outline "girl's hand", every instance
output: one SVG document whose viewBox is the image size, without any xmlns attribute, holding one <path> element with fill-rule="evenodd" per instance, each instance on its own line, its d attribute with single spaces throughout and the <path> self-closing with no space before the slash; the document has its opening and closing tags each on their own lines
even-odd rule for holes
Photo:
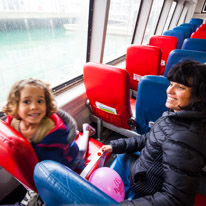
<svg viewBox="0 0 206 206">
<path fill-rule="evenodd" d="M 110 145 L 103 145 L 101 149 L 103 152 L 112 152 L 112 146 Z"/>
</svg>

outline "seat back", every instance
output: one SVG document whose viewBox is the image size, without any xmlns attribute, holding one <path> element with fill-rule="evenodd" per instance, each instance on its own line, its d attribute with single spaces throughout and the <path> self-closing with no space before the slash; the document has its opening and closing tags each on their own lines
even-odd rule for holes
<svg viewBox="0 0 206 206">
<path fill-rule="evenodd" d="M 191 38 L 206 39 L 206 31 L 195 31 L 197 32 L 193 32 L 191 35 Z"/>
<path fill-rule="evenodd" d="M 127 124 L 127 120 L 131 118 L 132 114 L 130 103 L 130 80 L 128 72 L 126 70 L 113 67 L 112 66 L 89 62 L 84 65 L 83 73 L 84 77 L 84 82 L 87 96 L 89 100 L 93 113 L 98 117 L 104 121 L 119 127 L 130 129 L 129 125 Z"/>
<path fill-rule="evenodd" d="M 190 23 L 185 23 L 178 25 L 181 26 L 185 27 L 183 26 L 188 27 L 192 28 L 192 32 L 195 32 L 197 28 L 196 24 Z"/>
<path fill-rule="evenodd" d="M 206 30 L 206 24 L 202 25 L 198 28 L 197 27 L 196 32 L 205 32 Z"/>
<path fill-rule="evenodd" d="M 166 105 L 165 107 L 166 99 L 166 90 L 169 85 L 169 82 L 166 77 L 158 76 L 153 76 L 149 75 L 141 78 L 139 82 L 139 88 L 137 93 L 136 106 L 136 123 L 137 133 L 143 134 L 144 133 L 148 132 L 150 129 L 151 123 L 156 121 L 159 117 L 161 117 L 163 112 L 167 110 Z"/>
<path fill-rule="evenodd" d="M 188 38 L 184 40 L 182 47 L 182 49 L 190 50 L 201 51 L 206 52 L 206 39 L 189 38 Z"/>
<path fill-rule="evenodd" d="M 173 50 L 170 54 L 168 60 L 164 75 L 166 77 L 169 70 L 176 64 L 181 61 L 188 60 L 193 60 L 201 63 L 205 63 L 206 61 L 206 52 L 195 51 L 191 50 L 184 50 L 176 49 L 178 50 Z"/>
<path fill-rule="evenodd" d="M 191 27 L 183 26 L 176 26 L 178 27 L 174 27 L 173 30 L 179 30 L 187 32 L 186 33 L 186 38 L 190 38 L 190 37 L 192 33 L 193 32 Z"/>
<path fill-rule="evenodd" d="M 197 29 L 196 31 L 206 31 L 206 24 L 201 24 Z"/>
<path fill-rule="evenodd" d="M 22 136 L 19 132 L 14 129 L 7 123 L 3 122 L 0 119 L 0 165 L 18 180 L 27 188 L 29 188 L 35 191 L 37 191 L 34 183 L 33 176 L 34 167 L 38 161 L 37 157 L 31 145 L 26 138 Z"/>
<path fill-rule="evenodd" d="M 141 77 L 145 75 L 159 75 L 160 71 L 161 51 L 160 47 L 153 46 L 137 45 L 133 45 L 127 48 L 126 57 L 126 69 L 128 72 L 130 76 L 130 86 L 133 90 L 137 91 L 138 86 L 138 82 Z"/>
<path fill-rule="evenodd" d="M 175 48 L 180 49 L 181 49 L 183 42 L 186 37 L 186 32 L 181 30 L 168 30 L 164 32 L 163 35 L 164 36 L 173 36 L 177 38 L 178 40 L 177 47 Z"/>
<path fill-rule="evenodd" d="M 160 48 L 162 52 L 161 67 L 160 74 L 163 75 L 164 73 L 165 67 L 167 63 L 167 61 L 169 54 L 172 50 L 176 49 L 178 40 L 176 37 L 172 36 L 163 36 L 155 35 L 157 36 L 152 36 L 149 41 L 149 45 L 154 46 L 156 46 Z"/>
<path fill-rule="evenodd" d="M 189 22 L 189 23 L 196 24 L 197 28 L 203 23 L 203 19 L 197 18 L 191 18 Z"/>
</svg>

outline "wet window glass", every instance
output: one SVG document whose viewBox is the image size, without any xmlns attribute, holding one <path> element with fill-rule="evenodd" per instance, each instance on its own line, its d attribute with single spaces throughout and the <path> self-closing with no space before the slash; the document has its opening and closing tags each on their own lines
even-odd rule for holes
<svg viewBox="0 0 206 206">
<path fill-rule="evenodd" d="M 173 1 L 172 5 L 170 9 L 169 14 L 167 18 L 166 25 L 165 23 L 164 31 L 163 32 L 169 29 L 169 26 L 173 15 L 177 4 L 177 2 Z"/>
<path fill-rule="evenodd" d="M 108 21 L 106 37 L 104 53 L 103 62 L 105 63 L 110 61 L 121 56 L 126 53 L 126 49 L 131 43 L 135 25 L 136 20 L 139 9 L 140 4 L 140 0 L 111 0 L 110 4 L 110 8 Z"/>
<path fill-rule="evenodd" d="M 147 25 L 146 30 L 144 36 L 143 43 L 141 44 L 146 45 L 149 43 L 149 39 L 153 34 L 154 36 L 155 30 L 158 22 L 159 16 L 160 18 L 160 14 L 164 1 L 165 0 L 154 0 L 152 6 L 150 13 L 149 19 Z"/>
<path fill-rule="evenodd" d="M 50 83 L 52 87 L 56 86 L 72 79 L 82 74 L 82 66 L 86 61 L 87 32 L 89 5 L 89 0 L 6 0 L 0 0 L 0 84 L 0 107 L 4 104 L 10 88 L 12 84 L 18 80 L 32 77 L 33 78 L 37 78 Z"/>
</svg>

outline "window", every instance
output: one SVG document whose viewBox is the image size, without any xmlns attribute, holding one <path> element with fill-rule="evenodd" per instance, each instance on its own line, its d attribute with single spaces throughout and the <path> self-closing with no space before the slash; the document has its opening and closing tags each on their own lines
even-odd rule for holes
<svg viewBox="0 0 206 206">
<path fill-rule="evenodd" d="M 206 1 L 205 1 L 202 9 L 202 13 L 206 13 Z"/>
<path fill-rule="evenodd" d="M 177 3 L 178 2 L 173 1 L 172 5 L 169 12 L 165 26 L 163 32 L 167 30 L 168 30 L 170 23 L 172 19 L 172 17 L 174 13 Z"/>
<path fill-rule="evenodd" d="M 141 44 L 145 45 L 149 43 L 149 39 L 153 34 L 154 36 L 154 34 L 157 24 L 160 14 L 164 1 L 165 0 L 154 0 L 152 6 L 150 13 L 150 14 L 148 22 L 145 33 L 143 41 L 143 43 Z"/>
<path fill-rule="evenodd" d="M 37 78 L 50 83 L 53 88 L 80 75 L 83 73 L 82 66 L 86 61 L 87 32 L 89 5 L 89 0 L 20 0 L 0 0 L 0 12 L 1 16 L 0 21 L 0 98 L 0 106 L 4 105 L 9 90 L 12 84 L 18 80 L 32 77 L 33 78 Z"/>
<path fill-rule="evenodd" d="M 136 20 L 139 9 L 140 4 L 140 0 L 111 0 L 110 4 L 110 8 L 108 21 L 106 37 L 104 54 L 103 61 L 105 63 L 111 61 L 111 60 L 119 57 L 126 53 L 127 46 L 131 44 L 131 42 Z"/>
</svg>

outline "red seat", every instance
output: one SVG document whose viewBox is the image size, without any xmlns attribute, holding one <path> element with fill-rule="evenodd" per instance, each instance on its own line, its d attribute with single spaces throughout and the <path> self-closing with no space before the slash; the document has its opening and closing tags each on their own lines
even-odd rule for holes
<svg viewBox="0 0 206 206">
<path fill-rule="evenodd" d="M 31 145 L 19 132 L 14 129 L 7 123 L 3 122 L 0 119 L 0 165 L 8 172 L 12 175 L 23 184 L 27 187 L 35 191 L 37 191 L 34 184 L 33 175 L 34 168 L 35 166 L 38 161 L 37 157 Z"/>
<path fill-rule="evenodd" d="M 149 41 L 149 45 L 156 46 L 160 48 L 162 52 L 161 67 L 160 74 L 163 75 L 167 62 L 169 54 L 172 50 L 176 49 L 178 41 L 178 39 L 176 37 L 172 36 L 165 36 L 155 35 L 157 36 L 152 36 Z"/>
<path fill-rule="evenodd" d="M 137 45 L 133 45 L 127 48 L 126 59 L 126 69 L 128 72 L 130 76 L 130 88 L 135 91 L 137 91 L 138 86 L 138 82 L 141 77 L 147 75 L 159 75 L 160 70 L 161 52 L 160 48 L 153 46 Z"/>
<path fill-rule="evenodd" d="M 197 32 L 193 32 L 191 36 L 191 38 L 197 38 L 202 39 L 206 39 L 206 31 L 195 31 Z"/>
<path fill-rule="evenodd" d="M 200 32 L 202 32 L 200 31 L 205 32 L 206 30 L 206 25 L 203 27 L 196 28 L 198 29 L 195 31 Z"/>
<path fill-rule="evenodd" d="M 19 132 L 12 128 L 9 124 L 4 122 L 0 120 L 0 165 L 18 180 L 27 188 L 37 191 L 34 183 L 33 176 L 34 169 L 35 165 L 39 162 L 35 153 L 31 145 Z M 93 157 L 102 146 L 102 143 L 90 137 L 86 158 L 86 166 L 90 162 Z M 79 133 L 76 138 L 77 144 L 82 140 L 83 134 Z M 106 160 L 111 156 L 107 154 Z"/>
<path fill-rule="evenodd" d="M 93 138 L 90 138 L 88 144 L 88 150 L 87 150 L 85 162 L 87 164 L 84 166 L 87 166 L 96 154 L 99 149 L 103 146 L 103 143 L 100 142 Z M 83 134 L 80 132 L 79 132 L 75 140 L 75 141 L 79 146 L 79 144 L 81 141 L 83 137 Z M 94 167 L 89 173 L 91 174 L 94 170 L 98 168 L 98 162 L 97 162 Z M 106 154 L 105 162 L 110 158 L 111 154 L 107 153 Z M 79 174 L 82 171 L 78 171 Z M 89 175 L 88 176 L 89 178 Z"/>
<path fill-rule="evenodd" d="M 84 77 L 84 81 L 86 92 L 91 108 L 91 116 L 93 121 L 102 121 L 98 127 L 97 131 L 100 135 L 101 131 L 101 127 L 104 126 L 112 130 L 120 133 L 128 132 L 131 128 L 127 121 L 131 119 L 133 115 L 130 103 L 131 101 L 134 109 L 136 104 L 135 100 L 130 101 L 130 80 L 128 72 L 126 70 L 107 65 L 102 64 L 98 63 L 93 63 L 89 62 L 84 65 L 83 73 Z M 136 135 L 135 131 L 133 135 Z"/>
<path fill-rule="evenodd" d="M 206 24 L 202 24 L 199 26 L 199 29 L 198 27 L 196 31 L 206 31 Z"/>
</svg>

